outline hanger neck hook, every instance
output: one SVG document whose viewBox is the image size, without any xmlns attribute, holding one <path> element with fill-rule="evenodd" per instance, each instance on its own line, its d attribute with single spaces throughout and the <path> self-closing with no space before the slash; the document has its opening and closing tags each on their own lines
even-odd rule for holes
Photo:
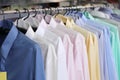
<svg viewBox="0 0 120 80">
<path fill-rule="evenodd" d="M 5 20 L 5 14 L 3 9 L 1 9 L 1 15 L 3 16 L 3 20 Z"/>
<path fill-rule="evenodd" d="M 19 14 L 19 16 L 17 20 L 17 27 L 18 25 L 18 21 L 21 17 L 21 14 L 19 10 L 17 9 L 14 10 Z"/>
<path fill-rule="evenodd" d="M 29 10 L 26 8 L 22 8 L 26 11 L 25 12 L 27 11 L 28 14 L 27 17 L 24 18 L 25 21 L 28 17 L 29 19 L 30 14 Z"/>
<path fill-rule="evenodd" d="M 32 17 L 36 17 L 37 13 L 37 10 L 34 8 L 31 8 L 33 11 L 34 9 L 35 15 Z"/>
<path fill-rule="evenodd" d="M 22 18 L 21 17 L 21 12 L 17 9 L 15 9 L 16 11 L 19 15 L 18 19 Z"/>
</svg>

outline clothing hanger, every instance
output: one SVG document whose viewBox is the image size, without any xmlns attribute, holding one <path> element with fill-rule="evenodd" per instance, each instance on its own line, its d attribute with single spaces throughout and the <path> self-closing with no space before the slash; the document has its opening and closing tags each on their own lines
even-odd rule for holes
<svg viewBox="0 0 120 80">
<path fill-rule="evenodd" d="M 57 12 L 58 15 L 60 12 L 58 8 L 56 8 Z"/>
<path fill-rule="evenodd" d="M 64 7 L 62 8 L 65 8 L 65 13 L 62 15 L 66 15 L 66 14 L 69 10 L 69 8 L 68 10 L 66 6 L 66 8 Z"/>
<path fill-rule="evenodd" d="M 52 8 L 50 8 L 50 15 L 52 15 Z"/>
<path fill-rule="evenodd" d="M 17 11 L 19 15 L 18 19 L 22 18 L 21 17 L 21 12 L 17 9 L 15 9 L 16 13 Z"/>
<path fill-rule="evenodd" d="M 87 8 L 84 8 L 83 11 L 84 14 L 87 10 Z"/>
<path fill-rule="evenodd" d="M 44 15 L 45 13 L 44 18 L 45 19 L 47 14 L 47 10 L 45 8 L 44 11 L 45 12 Z"/>
<path fill-rule="evenodd" d="M 74 14 L 76 15 L 74 15 L 76 19 L 79 19 L 79 16 L 76 14 L 80 11 L 79 10 L 76 6 L 74 10 L 75 11 Z"/>
<path fill-rule="evenodd" d="M 45 14 L 45 12 L 42 8 L 41 13 L 44 14 Z"/>
<path fill-rule="evenodd" d="M 56 8 L 55 11 L 55 17 L 60 13 L 58 8 Z"/>
<path fill-rule="evenodd" d="M 5 14 L 3 9 L 1 9 L 1 14 L 3 17 L 2 21 L 3 20 L 5 20 Z"/>
<path fill-rule="evenodd" d="M 20 14 L 19 15 L 19 16 L 17 20 L 17 27 L 18 25 L 18 21 L 21 17 L 21 12 L 17 9 L 15 9 L 16 13 Z"/>
<path fill-rule="evenodd" d="M 35 13 L 33 17 L 36 17 L 37 13 L 36 9 L 34 8 L 30 8 L 35 11 L 33 12 Z"/>
<path fill-rule="evenodd" d="M 22 8 L 26 11 L 25 12 L 27 11 L 28 15 L 22 20 L 27 20 L 25 19 L 29 18 L 30 14 L 29 10 L 26 8 Z"/>
<path fill-rule="evenodd" d="M 77 14 L 80 10 L 80 9 L 76 7 L 76 11 L 75 14 Z"/>
</svg>

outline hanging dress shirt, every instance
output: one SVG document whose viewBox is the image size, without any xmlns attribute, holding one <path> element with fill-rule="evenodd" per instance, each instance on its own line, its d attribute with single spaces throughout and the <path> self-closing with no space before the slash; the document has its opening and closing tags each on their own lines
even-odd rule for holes
<svg viewBox="0 0 120 80">
<path fill-rule="evenodd" d="M 94 33 L 94 35 L 95 33 L 98 39 L 99 47 L 99 53 L 100 59 L 99 57 L 100 61 L 100 70 L 101 76 L 101 80 L 108 80 L 108 75 L 104 74 L 107 72 L 105 70 L 107 69 L 104 69 L 103 65 L 106 65 L 108 63 L 104 64 L 105 63 L 104 59 L 105 60 L 104 50 L 102 49 L 104 49 L 103 42 L 103 31 L 100 30 L 92 27 L 91 26 L 86 24 L 80 20 L 80 17 L 77 21 L 76 19 L 76 24 L 80 25 L 78 26 L 83 26 L 84 29 L 85 27 L 85 29 L 90 31 Z"/>
<path fill-rule="evenodd" d="M 76 74 L 76 79 L 79 80 L 79 79 L 82 80 L 82 79 L 86 80 L 90 80 L 89 74 L 88 63 L 87 51 L 86 50 L 85 41 L 83 36 L 77 32 L 71 29 L 66 28 L 66 26 L 62 24 L 57 24 L 54 26 L 55 30 L 58 30 L 64 33 L 65 35 L 67 33 L 69 36 L 74 46 L 73 50 L 74 54 L 73 52 L 74 58 L 74 62 L 76 66 L 75 65 L 76 72 L 75 70 Z M 52 18 L 50 23 L 51 25 L 54 21 L 55 24 L 55 22 Z M 81 68 L 82 66 L 82 70 Z M 83 75 L 83 79 L 82 77 Z"/>
<path fill-rule="evenodd" d="M 66 58 L 65 49 L 62 41 L 60 37 L 56 35 L 52 32 L 44 28 L 47 28 L 47 25 L 45 21 L 44 20 L 43 18 L 41 22 L 39 25 L 38 29 L 37 29 L 36 33 L 42 36 L 43 37 L 44 37 L 52 43 L 53 43 L 56 49 L 57 54 L 56 54 L 58 58 L 58 66 L 57 64 L 58 67 L 57 80 L 68 80 L 68 75 L 66 62 Z"/>
<path fill-rule="evenodd" d="M 91 21 L 93 20 L 94 20 L 91 15 L 91 18 L 93 19 L 91 20 L 88 20 L 90 19 L 85 18 L 84 14 L 81 18 L 83 20 L 80 20 L 76 22 L 78 23 L 82 21 L 83 21 L 83 25 L 84 24 L 92 25 L 90 27 L 102 30 L 103 32 L 103 47 L 104 53 L 103 51 L 103 56 L 102 58 L 102 53 L 100 53 L 101 57 L 100 55 L 101 60 L 103 60 L 103 62 L 101 66 L 103 66 L 103 70 L 100 71 L 103 72 L 104 72 L 104 78 L 105 80 L 109 79 L 113 80 L 114 78 L 116 80 L 117 78 L 116 73 L 116 69 L 114 65 L 112 64 L 115 64 L 113 57 L 113 55 L 110 42 L 110 34 L 109 29 L 105 27 L 106 26 L 98 23 L 99 22 Z M 102 36 L 101 34 L 101 38 L 102 40 Z M 90 15 L 88 14 L 86 15 L 89 15 L 90 18 Z"/>
<path fill-rule="evenodd" d="M 99 61 L 98 47 L 98 43 L 97 38 L 95 35 L 84 29 L 79 27 L 80 26 L 75 25 L 73 21 L 61 15 L 57 15 L 57 18 L 61 19 L 66 25 L 68 28 L 71 28 L 83 34 L 85 38 L 87 48 L 88 58 L 89 65 L 90 77 L 91 80 L 100 80 L 100 69 L 99 64 L 100 66 Z"/>
<path fill-rule="evenodd" d="M 101 23 L 109 26 L 110 30 L 113 34 L 113 37 L 111 39 L 111 43 L 114 54 L 113 53 L 114 57 L 116 66 L 117 67 L 118 75 L 120 74 L 119 71 L 120 73 L 119 68 L 119 60 L 120 54 L 119 56 L 120 51 L 119 47 L 120 49 L 120 45 L 119 34 L 117 27 L 115 25 L 108 23 L 104 22 L 101 20 L 96 19 L 99 21 L 101 21 Z"/>
<path fill-rule="evenodd" d="M 75 68 L 74 67 L 75 63 L 74 65 L 73 52 L 73 45 L 68 35 L 62 32 L 57 29 L 50 27 L 46 28 L 51 31 L 61 37 L 62 40 L 65 48 L 66 53 L 66 57 L 67 61 L 66 59 L 67 64 L 66 62 L 69 76 L 69 80 L 77 80 L 75 76 L 75 69 L 74 71 Z M 51 24 L 50 22 L 51 26 L 56 24 Z"/>
<path fill-rule="evenodd" d="M 32 28 L 33 27 L 29 27 L 26 33 L 26 37 L 27 36 L 31 39 L 38 43 L 41 47 L 42 53 L 44 60 L 44 64 L 46 76 L 46 80 L 57 80 L 57 73 L 56 75 L 57 71 L 57 58 L 55 50 L 55 47 L 50 43 L 44 39 L 42 38 L 40 38 L 40 36 L 36 34 L 35 33 Z"/>
<path fill-rule="evenodd" d="M 39 46 L 40 45 L 38 45 L 34 42 L 25 36 L 20 32 L 19 32 L 13 24 L 12 22 L 5 20 L 4 21 L 0 21 L 0 26 L 3 26 L 5 28 L 9 28 L 10 30 L 7 36 L 2 44 L 1 48 L 0 49 L 1 51 L 0 52 L 3 57 L 0 57 L 0 62 L 1 68 L 0 66 L 0 71 L 6 71 L 8 75 L 8 76 L 7 80 L 45 80 L 44 67 L 42 56 L 41 50 Z"/>
<path fill-rule="evenodd" d="M 56 51 L 57 61 L 58 59 L 57 64 L 57 74 L 56 72 L 57 76 L 54 76 L 58 78 L 56 79 L 58 80 L 62 78 L 63 80 L 65 80 L 63 79 L 68 80 L 68 74 L 67 70 L 66 61 L 65 51 L 61 38 L 56 35 L 53 33 L 47 30 L 45 30 L 46 26 L 47 26 L 44 20 L 42 20 L 41 23 L 40 23 L 38 28 L 36 32 L 35 33 L 36 35 L 37 33 L 40 37 L 45 39 L 54 45 Z M 31 23 L 32 26 L 36 25 L 36 26 L 38 25 L 30 22 L 28 22 L 32 20 L 30 20 L 26 20 L 28 21 L 24 21 L 29 24 Z M 63 73 L 64 70 L 64 75 Z"/>
</svg>

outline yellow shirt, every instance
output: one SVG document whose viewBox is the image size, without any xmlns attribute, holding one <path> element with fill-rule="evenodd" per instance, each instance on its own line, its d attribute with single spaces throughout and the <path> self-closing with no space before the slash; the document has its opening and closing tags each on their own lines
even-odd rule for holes
<svg viewBox="0 0 120 80">
<path fill-rule="evenodd" d="M 56 18 L 61 19 L 66 25 L 66 27 L 72 29 L 81 33 L 85 38 L 86 45 L 88 57 L 89 70 L 90 74 L 90 80 L 100 80 L 100 68 L 99 59 L 98 42 L 96 35 L 88 31 L 83 28 L 78 26 L 74 23 L 73 19 L 69 18 L 70 17 L 66 17 L 64 16 L 59 14 L 59 15 L 56 16 Z"/>
</svg>

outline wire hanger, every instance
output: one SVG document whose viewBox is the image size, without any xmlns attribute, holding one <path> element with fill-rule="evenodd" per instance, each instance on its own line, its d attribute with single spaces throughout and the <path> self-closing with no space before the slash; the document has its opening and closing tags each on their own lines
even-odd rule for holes
<svg viewBox="0 0 120 80">
<path fill-rule="evenodd" d="M 25 19 L 29 18 L 30 14 L 29 10 L 26 8 L 22 8 L 26 11 L 25 12 L 27 11 L 28 15 L 22 20 L 27 20 Z"/>
</svg>

